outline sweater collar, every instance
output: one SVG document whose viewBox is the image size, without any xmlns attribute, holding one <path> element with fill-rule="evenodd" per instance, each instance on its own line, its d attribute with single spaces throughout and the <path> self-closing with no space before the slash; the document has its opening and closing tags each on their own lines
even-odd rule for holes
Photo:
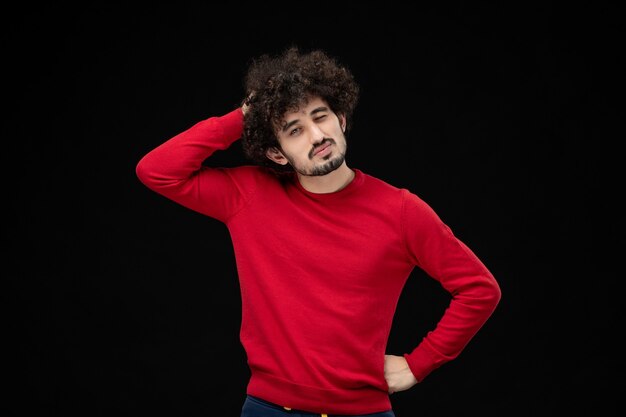
<svg viewBox="0 0 626 417">
<path fill-rule="evenodd" d="M 318 201 L 331 201 L 344 198 L 348 195 L 352 194 L 355 190 L 359 188 L 363 181 L 364 175 L 362 171 L 356 168 L 351 168 L 355 173 L 354 177 L 345 187 L 338 191 L 329 193 L 316 193 L 306 190 L 299 181 L 295 172 L 292 172 L 291 179 L 297 190 L 309 198 Z"/>
</svg>

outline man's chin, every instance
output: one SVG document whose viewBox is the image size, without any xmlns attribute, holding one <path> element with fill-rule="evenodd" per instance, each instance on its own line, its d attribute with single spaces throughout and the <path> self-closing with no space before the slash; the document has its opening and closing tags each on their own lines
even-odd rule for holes
<svg viewBox="0 0 626 417">
<path fill-rule="evenodd" d="M 322 176 L 327 175 L 331 173 L 340 167 L 343 163 L 345 159 L 343 155 L 337 157 L 334 159 L 327 161 L 325 161 L 307 172 L 298 171 L 301 175 L 314 176 Z"/>
</svg>

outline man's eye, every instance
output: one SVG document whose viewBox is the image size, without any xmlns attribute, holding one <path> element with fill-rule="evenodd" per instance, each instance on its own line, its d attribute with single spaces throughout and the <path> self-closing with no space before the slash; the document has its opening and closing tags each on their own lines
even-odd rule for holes
<svg viewBox="0 0 626 417">
<path fill-rule="evenodd" d="M 327 117 L 325 116 L 327 115 L 322 115 L 317 118 L 315 119 L 317 120 L 321 120 Z"/>
<path fill-rule="evenodd" d="M 290 135 L 294 135 L 295 133 L 299 131 L 300 128 L 296 128 L 292 130 L 291 129 Z"/>
</svg>

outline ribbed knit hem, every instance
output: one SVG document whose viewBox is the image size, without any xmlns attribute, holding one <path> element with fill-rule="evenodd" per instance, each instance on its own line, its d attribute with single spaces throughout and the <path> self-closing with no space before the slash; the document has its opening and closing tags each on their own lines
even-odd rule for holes
<svg viewBox="0 0 626 417">
<path fill-rule="evenodd" d="M 412 373 L 419 382 L 422 382 L 431 372 L 452 359 L 439 355 L 429 347 L 427 342 L 423 341 L 410 353 L 403 354 Z"/>
<path fill-rule="evenodd" d="M 268 374 L 256 371 L 250 379 L 247 389 L 248 394 L 282 406 L 314 413 L 338 414 L 353 415 L 375 413 L 388 411 L 392 409 L 388 393 L 379 389 L 365 387 L 352 390 L 334 390 L 311 387 L 292 383 Z"/>
</svg>

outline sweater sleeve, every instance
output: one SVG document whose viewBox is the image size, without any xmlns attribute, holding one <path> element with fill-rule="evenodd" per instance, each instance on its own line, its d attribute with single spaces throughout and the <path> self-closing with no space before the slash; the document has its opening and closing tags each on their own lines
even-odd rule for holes
<svg viewBox="0 0 626 417">
<path fill-rule="evenodd" d="M 224 150 L 241 137 L 243 129 L 243 112 L 238 108 L 220 117 L 212 117 L 199 122 L 160 145 L 145 155 L 136 165 L 136 173 L 140 181 L 152 190 L 186 207 L 221 221 L 225 222 L 248 203 L 253 191 L 242 172 L 251 167 L 223 168 L 215 168 L 203 166 L 204 160 L 218 150 Z"/>
<path fill-rule="evenodd" d="M 404 198 L 402 215 L 404 236 L 409 258 L 413 263 L 439 282 L 445 290 L 451 294 L 451 301 L 435 328 L 427 334 L 412 352 L 404 354 L 410 369 L 416 378 L 420 382 L 436 368 L 457 357 L 491 315 L 499 302 L 501 295 L 499 286 L 491 273 L 470 249 L 454 235 L 450 229 L 426 203 L 414 194 L 404 188 L 403 192 Z"/>
</svg>

